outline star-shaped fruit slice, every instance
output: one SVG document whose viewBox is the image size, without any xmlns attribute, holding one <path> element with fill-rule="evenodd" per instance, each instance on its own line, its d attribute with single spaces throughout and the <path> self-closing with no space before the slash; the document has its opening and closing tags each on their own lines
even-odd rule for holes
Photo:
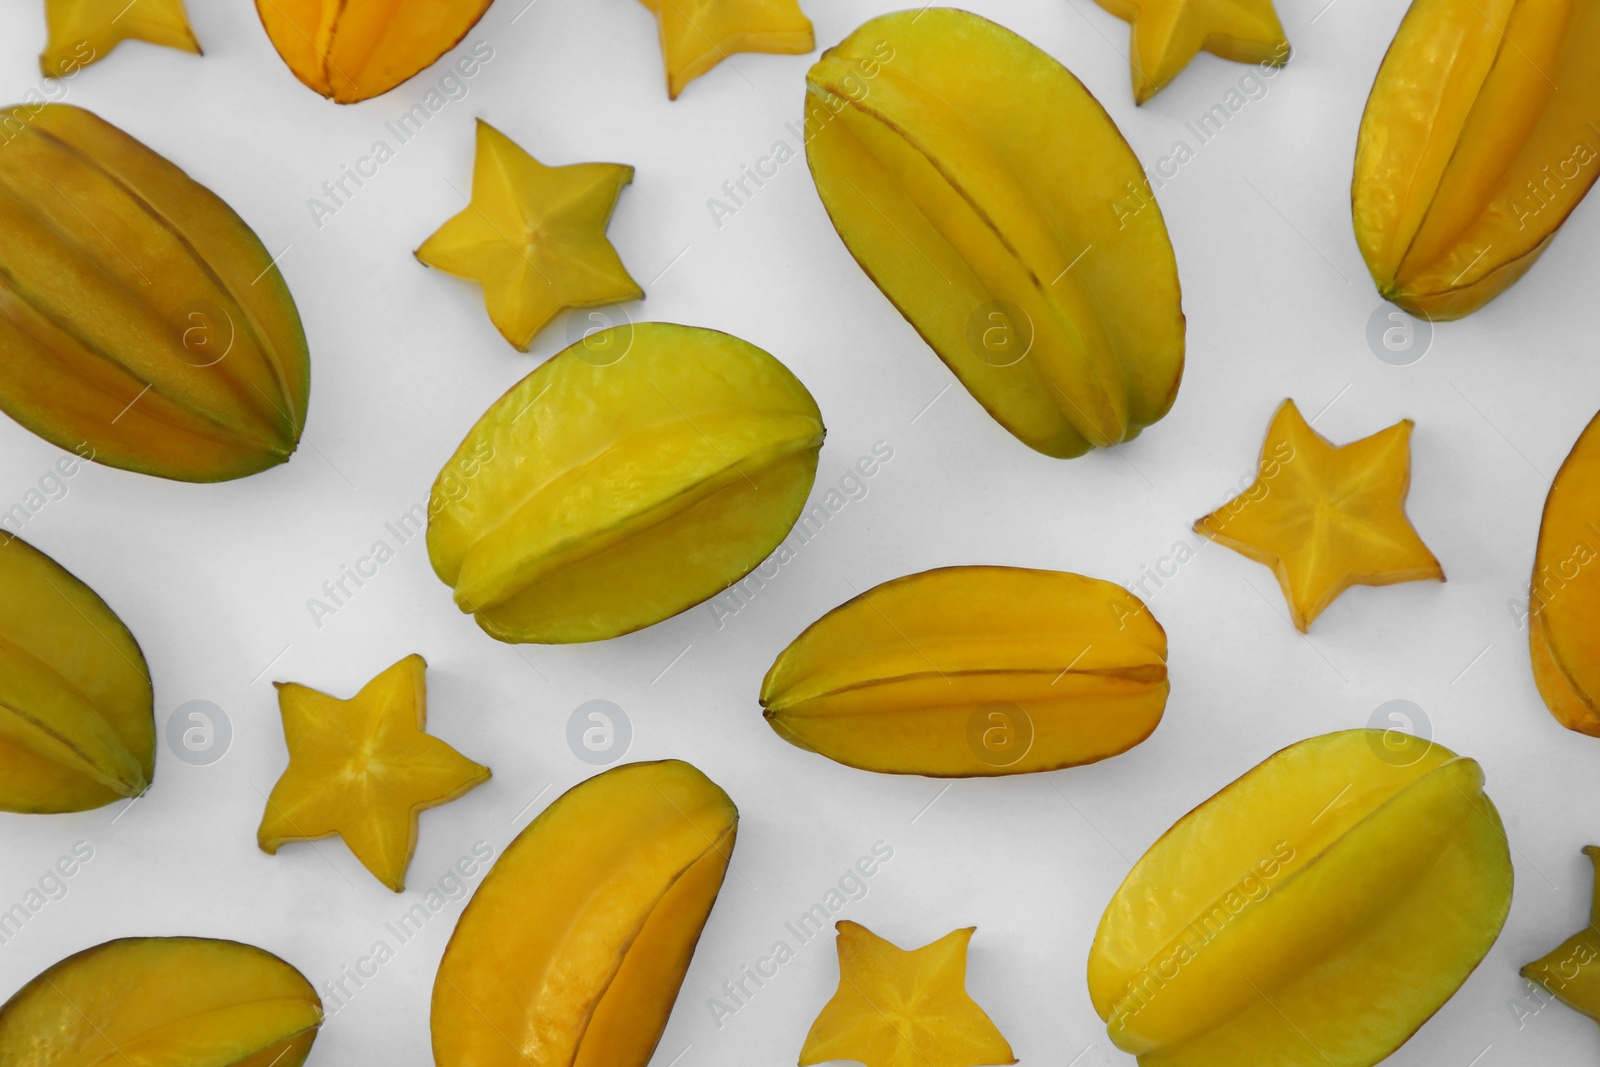
<svg viewBox="0 0 1600 1067">
<path fill-rule="evenodd" d="M 259 848 L 272 855 L 286 842 L 340 836 L 365 867 L 387 887 L 399 893 L 416 844 L 419 812 L 458 798 L 490 778 L 490 770 L 460 755 L 450 745 L 426 733 L 425 660 L 414 653 L 386 669 L 346 701 L 294 683 L 276 683 L 290 763 L 270 795 L 258 833 Z"/>
<path fill-rule="evenodd" d="M 1130 58 L 1135 102 L 1142 105 L 1170 82 L 1201 49 L 1235 62 L 1281 66 L 1289 59 L 1290 47 L 1271 0 L 1096 0 L 1104 10 L 1132 24 Z"/>
<path fill-rule="evenodd" d="M 658 18 L 661 49 L 665 63 L 669 98 L 674 100 L 688 83 L 736 53 L 806 54 L 815 48 L 813 26 L 794 0 L 640 0 Z"/>
<path fill-rule="evenodd" d="M 1257 480 L 1241 494 L 1195 523 L 1194 530 L 1274 570 L 1290 607 L 1292 623 L 1302 632 L 1344 590 L 1355 584 L 1382 585 L 1425 579 L 1445 580 L 1441 566 L 1409 522 L 1404 507 L 1410 480 L 1409 442 L 1413 424 L 1408 418 L 1369 437 L 1337 447 L 1310 428 L 1291 400 L 1285 400 L 1274 415 L 1261 450 Z"/>
<path fill-rule="evenodd" d="M 470 204 L 436 231 L 414 254 L 423 264 L 481 283 L 490 319 L 509 342 L 525 352 L 536 334 L 563 309 L 600 306 L 643 297 L 643 292 L 626 270 L 605 232 L 623 186 L 632 182 L 632 166 L 607 163 L 586 163 L 552 167 L 542 164 L 495 128 L 479 119 Z"/>
<path fill-rule="evenodd" d="M 1523 967 L 1520 972 L 1523 977 L 1540 985 L 1566 1005 L 1600 1022 L 1600 847 L 1588 846 L 1582 850 L 1596 867 L 1596 883 L 1592 899 L 1589 925 L 1569 938 L 1549 954 Z"/>
<path fill-rule="evenodd" d="M 800 1067 L 836 1060 L 858 1061 L 870 1067 L 973 1067 L 1017 1063 L 1008 1042 L 983 1010 L 966 994 L 965 979 L 968 944 L 975 928 L 958 929 L 921 948 L 907 952 L 852 921 L 837 922 L 840 977 L 838 990 L 813 1023 L 799 1056 Z"/>
<path fill-rule="evenodd" d="M 202 51 L 190 27 L 183 0 L 45 0 L 48 42 L 40 60 L 41 69 L 46 77 L 65 77 L 105 56 L 124 40 L 140 40 L 197 54 Z"/>
</svg>

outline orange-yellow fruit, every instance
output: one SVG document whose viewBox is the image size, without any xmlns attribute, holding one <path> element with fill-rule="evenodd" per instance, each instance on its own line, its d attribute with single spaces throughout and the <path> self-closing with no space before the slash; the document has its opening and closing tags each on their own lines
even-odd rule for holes
<svg viewBox="0 0 1600 1067">
<path fill-rule="evenodd" d="M 1381 294 L 1406 310 L 1438 320 L 1458 318 L 1477 309 L 1518 280 L 1536 260 L 1600 174 L 1594 119 L 1600 114 L 1600 5 L 1584 0 L 1414 0 L 1377 74 L 1360 126 L 1351 194 L 1357 242 Z"/>
<path fill-rule="evenodd" d="M 1065 572 L 991 566 L 964 566 L 931 570 L 885 582 L 825 614 L 783 650 L 763 681 L 761 700 L 769 725 L 788 742 L 851 766 L 882 772 L 961 777 L 1024 773 L 1089 763 L 1123 752 L 1146 738 L 1160 722 L 1168 694 L 1166 634 L 1138 597 L 1112 583 Z"/>
<path fill-rule="evenodd" d="M 561 796 L 527 826 L 507 848 L 468 903 L 445 951 L 434 986 L 431 1017 L 434 1055 L 438 1067 L 646 1067 L 656 1047 L 725 874 L 734 845 L 738 814 L 729 796 L 695 768 L 679 760 L 621 765 L 587 780 Z"/>
<path fill-rule="evenodd" d="M 354 103 L 386 93 L 427 67 L 462 40 L 485 13 L 493 0 L 257 0 L 257 11 L 272 43 L 295 76 L 311 89 L 340 103 Z"/>
<path fill-rule="evenodd" d="M 1551 484 L 1538 536 L 1529 598 L 1528 625 L 1533 674 L 1540 693 L 1553 716 L 1570 730 L 1600 737 L 1600 712 L 1595 704 L 1600 697 L 1600 534 L 1595 527 L 1600 514 L 1600 415 L 1586 426 Z"/>
</svg>

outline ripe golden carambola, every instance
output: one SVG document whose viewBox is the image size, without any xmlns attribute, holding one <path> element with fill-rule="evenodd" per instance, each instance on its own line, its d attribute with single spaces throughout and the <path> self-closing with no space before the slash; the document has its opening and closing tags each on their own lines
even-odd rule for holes
<svg viewBox="0 0 1600 1067">
<path fill-rule="evenodd" d="M 1170 409 L 1182 374 L 1185 332 L 1176 267 L 1167 231 L 1139 162 L 1099 103 L 1070 72 L 1027 40 L 976 15 L 951 9 L 923 8 L 873 18 L 824 55 L 807 75 L 806 153 L 818 193 L 846 247 L 872 279 L 989 413 L 1022 442 L 1051 456 L 1068 457 L 1131 439 Z"/>
<path fill-rule="evenodd" d="M 1379 70 L 1361 121 L 1352 189 L 1354 233 L 1380 294 L 1412 313 L 1438 319 L 1455 319 L 1476 310 L 1523 276 L 1600 174 L 1600 138 L 1592 123 L 1600 113 L 1600 5 L 1590 0 L 1413 0 Z"/>
<path fill-rule="evenodd" d="M 1534 678 L 1541 696 L 1554 717 L 1569 729 L 1600 738 L 1600 612 L 1600 535 L 1594 523 L 1600 515 L 1600 418 L 1598 414 L 1585 428 L 1551 484 L 1540 525 L 1529 595 L 1528 622 L 1530 649 Z"/>
<path fill-rule="evenodd" d="M 1090 996 L 1114 1043 L 1147 1067 L 1370 1067 L 1396 1050 L 1454 993 L 1495 942 L 1511 904 L 1512 872 L 1505 832 L 1476 762 L 1408 734 L 1375 730 L 1352 730 L 1318 736 L 1280 750 L 1182 818 L 1144 854 L 1106 907 L 1087 963 Z"/>
<path fill-rule="evenodd" d="M 49 557 L 11 534 L 0 533 L 0 812 L 53 813 L 89 810 L 144 793 L 153 778 L 155 760 L 152 686 L 144 657 L 131 633 L 102 598 Z"/>
<path fill-rule="evenodd" d="M 15 107 L 0 115 L 0 409 L 48 441 L 111 466 L 187 481 L 207 482 L 242 477 L 286 461 L 298 443 L 308 403 L 309 365 L 305 339 L 293 299 L 259 238 L 221 199 L 141 143 L 87 111 L 65 104 Z"/>
<path fill-rule="evenodd" d="M 237 942 L 189 937 L 146 937 L 110 941 L 62 960 L 36 977 L 0 1007 L 0 1063 L 10 1067 L 142 1067 L 158 1065 L 220 1067 L 301 1067 L 323 1020 L 320 998 L 300 971 L 267 951 Z"/>
<path fill-rule="evenodd" d="M 1168 694 L 1166 633 L 1137 597 L 1113 583 L 1064 572 L 993 566 L 964 566 L 931 570 L 888 581 L 837 607 L 812 624 L 782 652 L 764 679 L 760 699 L 770 726 L 785 740 L 847 765 L 881 772 L 963 777 L 1024 773 L 1089 763 L 1123 752 L 1146 738 L 1160 722 Z"/>
<path fill-rule="evenodd" d="M 621 326 L 589 336 L 542 364 L 490 407 L 467 436 L 433 487 L 427 541 L 434 570 L 455 592 L 456 604 L 492 636 L 503 641 L 561 643 L 606 639 L 659 622 L 718 593 L 769 556 L 791 529 L 810 491 L 825 430 L 814 399 L 782 363 L 746 341 L 715 331 L 658 322 Z"/>
<path fill-rule="evenodd" d="M 465 908 L 441 960 L 433 992 L 431 1016 L 434 1057 L 438 1067 L 645 1067 L 654 1052 L 727 869 L 735 841 L 738 812 L 726 794 L 694 767 L 680 760 L 622 765 L 589 779 L 563 794 L 525 828 L 498 859 Z"/>
<path fill-rule="evenodd" d="M 386 93 L 427 67 L 462 40 L 488 9 L 492 0 L 256 0 L 258 15 L 280 57 L 303 84 L 338 103 L 354 103 Z M 475 47 L 474 58 L 482 58 Z"/>
</svg>

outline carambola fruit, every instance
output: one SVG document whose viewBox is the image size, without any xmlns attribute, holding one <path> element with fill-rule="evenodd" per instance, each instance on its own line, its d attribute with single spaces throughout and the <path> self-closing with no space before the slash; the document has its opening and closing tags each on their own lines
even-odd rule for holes
<svg viewBox="0 0 1600 1067">
<path fill-rule="evenodd" d="M 423 264 L 479 283 L 491 321 L 510 344 L 525 352 L 533 339 L 562 309 L 591 307 L 644 298 L 643 292 L 626 270 L 605 232 L 623 187 L 633 180 L 633 167 L 624 164 L 586 163 L 546 166 L 481 118 L 477 123 L 471 202 L 426 240 L 413 254 Z"/>
<path fill-rule="evenodd" d="M 188 481 L 216 481 L 248 475 L 286 461 L 297 445 L 305 417 L 309 387 L 308 352 L 297 311 L 283 279 L 256 235 L 223 201 L 163 157 L 88 111 L 61 103 L 38 108 L 16 107 L 1 117 L 9 137 L 0 153 L 0 409 L 49 442 L 112 466 Z"/>
<path fill-rule="evenodd" d="M 562 795 L 526 827 L 506 849 L 470 900 L 445 950 L 434 985 L 431 1020 L 434 1057 L 438 1067 L 644 1067 L 651 1059 L 724 876 L 734 847 L 738 811 L 724 792 L 687 762 L 667 761 L 623 765 L 590 778 Z"/>
<path fill-rule="evenodd" d="M 283 61 L 303 84 L 338 103 L 355 103 L 385 93 L 417 74 L 461 41 L 488 9 L 492 0 L 256 0 L 257 12 L 268 35 Z"/>
<path fill-rule="evenodd" d="M 1466 316 L 1509 287 L 1527 271 L 1600 174 L 1592 123 L 1600 113 L 1600 5 L 1575 0 L 1413 0 L 1379 70 L 1360 125 L 1352 189 L 1355 234 L 1379 293 L 1408 311 L 1439 320 Z"/>
<path fill-rule="evenodd" d="M 344 700 L 295 683 L 275 682 L 290 764 L 273 788 L 258 829 L 258 847 L 272 855 L 285 843 L 339 836 L 372 875 L 392 891 L 403 892 L 405 875 L 417 843 L 419 812 L 457 799 L 490 778 L 490 771 L 426 732 L 425 660 L 415 653 L 395 663 L 368 682 L 354 697 Z"/>
<path fill-rule="evenodd" d="M 131 633 L 103 600 L 55 561 L 15 536 L 0 533 L 0 811 L 54 813 L 88 810 L 142 794 L 151 784 L 155 760 L 152 686 L 144 657 Z"/>
<path fill-rule="evenodd" d="M 1600 847 L 1590 845 L 1582 849 L 1595 868 L 1595 878 L 1592 884 L 1588 925 L 1541 958 L 1522 967 L 1519 974 L 1527 980 L 1536 982 L 1563 1003 L 1596 1021 L 1600 1021 L 1600 967 L 1594 966 L 1600 959 Z"/>
<path fill-rule="evenodd" d="M 1315 737 L 1279 751 L 1182 818 L 1145 853 L 1118 889 L 1100 921 L 1088 962 L 1088 990 L 1113 1042 L 1146 1067 L 1370 1067 L 1397 1049 L 1453 994 L 1492 946 L 1506 918 L 1512 894 L 1512 871 L 1505 832 L 1476 762 L 1412 735 L 1352 729 Z"/>
<path fill-rule="evenodd" d="M 813 26 L 794 0 L 640 0 L 658 18 L 660 46 L 664 60 L 669 99 L 675 99 L 686 85 L 735 53 L 750 52 L 803 55 L 815 47 Z"/>
<path fill-rule="evenodd" d="M 1194 524 L 1195 531 L 1274 570 L 1287 602 L 1292 624 L 1303 633 L 1343 591 L 1357 584 L 1377 586 L 1427 579 L 1445 580 L 1442 568 L 1409 521 L 1405 508 L 1410 480 L 1410 439 L 1413 423 L 1408 418 L 1360 440 L 1336 446 L 1312 429 L 1291 399 L 1283 402 L 1274 414 L 1261 449 L 1255 483 Z"/>
<path fill-rule="evenodd" d="M 857 923 L 846 920 L 836 923 L 840 981 L 836 992 L 812 1024 L 799 1056 L 800 1067 L 841 1060 L 855 1061 L 870 1067 L 971 1067 L 1016 1064 L 1012 1049 L 992 1020 L 966 992 L 967 951 L 975 927 L 954 930 L 935 941 L 914 950 L 904 950 Z"/>
<path fill-rule="evenodd" d="M 1237 62 L 1279 67 L 1289 60 L 1290 47 L 1271 0 L 1096 0 L 1102 8 L 1131 24 L 1131 44 L 1129 55 L 1135 101 L 1142 105 L 1173 80 L 1201 50 Z"/>
<path fill-rule="evenodd" d="M 888 581 L 837 607 L 812 624 L 782 652 L 762 682 L 761 703 L 770 726 L 785 740 L 846 765 L 882 772 L 958 777 L 1025 773 L 1088 763 L 1125 751 L 1149 736 L 1161 718 L 1168 694 L 1166 634 L 1139 598 L 1113 583 L 1057 571 L 991 566 L 964 566 L 931 570 Z"/>
<path fill-rule="evenodd" d="M 705 600 L 745 575 L 777 547 L 797 519 L 812 485 L 824 429 L 815 401 L 789 370 L 767 353 L 727 333 L 670 324 L 648 323 L 618 327 L 589 336 L 544 363 L 488 408 L 442 471 L 432 493 L 427 541 L 435 573 L 455 590 L 456 604 L 491 635 L 503 641 L 559 643 L 601 640 L 651 625 Z"/>
<path fill-rule="evenodd" d="M 188 937 L 154 937 L 113 940 L 66 958 L 33 979 L 0 1008 L 0 1063 L 10 1067 L 301 1067 L 323 1020 L 320 998 L 301 972 L 267 951 L 237 942 Z"/>
<path fill-rule="evenodd" d="M 1551 484 L 1540 525 L 1529 593 L 1528 626 L 1533 675 L 1541 696 L 1554 717 L 1570 730 L 1600 737 L 1600 712 L 1595 704 L 1600 697 L 1600 532 L 1595 525 L 1600 516 L 1600 415 L 1585 427 Z"/>
<path fill-rule="evenodd" d="M 183 0 L 45 0 L 45 14 L 48 37 L 46 46 L 40 57 L 40 67 L 45 77 L 70 78 L 84 67 L 106 56 L 124 40 L 139 40 L 196 54 L 202 51 L 190 27 Z"/>
<path fill-rule="evenodd" d="M 1024 443 L 1051 456 L 1068 457 L 1128 440 L 1166 413 L 1175 398 L 1183 365 L 1184 325 L 1176 266 L 1164 222 L 1139 162 L 1104 109 L 1069 71 L 1025 39 L 974 14 L 925 7 L 874 18 L 824 54 L 807 75 L 806 154 L 819 195 L 844 243 L 863 269 L 991 415 Z"/>
</svg>

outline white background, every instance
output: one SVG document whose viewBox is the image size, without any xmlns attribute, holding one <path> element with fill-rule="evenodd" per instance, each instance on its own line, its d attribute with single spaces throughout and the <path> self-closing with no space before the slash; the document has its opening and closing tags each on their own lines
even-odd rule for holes
<svg viewBox="0 0 1600 1067">
<path fill-rule="evenodd" d="M 1312 734 L 1364 724 L 1386 700 L 1417 703 L 1439 742 L 1482 761 L 1513 846 L 1517 891 L 1505 933 L 1464 989 L 1390 1062 L 1447 1067 L 1593 1063 L 1600 1040 L 1592 1022 L 1556 1003 L 1517 1025 L 1518 969 L 1584 925 L 1592 876 L 1579 848 L 1600 838 L 1600 743 L 1559 728 L 1534 691 L 1519 613 L 1547 482 L 1600 400 L 1594 336 L 1600 206 L 1583 206 L 1524 281 L 1467 321 L 1441 326 L 1420 363 L 1388 366 L 1369 351 L 1365 327 L 1379 303 L 1352 238 L 1347 193 L 1360 108 L 1404 5 L 1399 0 L 1289 1 L 1281 9 L 1294 60 L 1159 192 L 1179 264 L 1188 326 L 1188 370 L 1173 413 L 1128 447 L 1064 463 L 1032 453 L 989 420 L 865 277 L 835 235 L 799 159 L 718 229 L 705 201 L 791 132 L 811 57 L 737 55 L 667 102 L 653 17 L 631 0 L 500 0 L 454 53 L 488 41 L 495 56 L 456 100 L 318 230 L 306 203 L 439 80 L 442 63 L 381 99 L 341 108 L 304 89 L 276 57 L 247 0 L 197 0 L 190 9 L 205 58 L 131 42 L 69 82 L 67 98 L 125 128 L 226 198 L 280 259 L 309 334 L 314 374 L 306 439 L 290 464 L 242 481 L 197 487 L 89 465 L 26 526 L 25 537 L 83 578 L 121 614 L 149 657 L 160 727 L 182 702 L 207 699 L 226 711 L 236 736 L 223 760 L 196 768 L 161 750 L 154 788 L 138 802 L 74 816 L 0 816 L 0 908 L 10 907 L 77 841 L 95 857 L 0 953 L 0 997 L 64 955 L 116 935 L 189 933 L 254 941 L 293 962 L 320 987 L 368 952 L 392 921 L 479 839 L 500 850 L 535 811 L 593 771 L 567 749 L 566 718 L 586 699 L 612 699 L 632 717 L 632 758 L 686 757 L 728 790 L 743 813 L 737 854 L 655 1061 L 690 1067 L 793 1063 L 809 1024 L 838 981 L 831 944 L 811 942 L 719 1030 L 705 1007 L 722 982 L 759 957 L 878 839 L 895 851 L 848 916 L 909 948 L 975 923 L 969 986 L 1027 1064 L 1121 1064 L 1085 993 L 1085 958 L 1101 910 L 1135 858 L 1181 814 L 1276 749 Z M 562 318 L 522 356 L 493 332 L 475 286 L 422 268 L 409 253 L 460 206 L 470 180 L 474 115 L 488 119 L 546 163 L 613 160 L 636 165 L 609 234 L 649 297 L 632 315 L 726 329 L 778 355 L 813 391 L 828 423 L 818 493 L 883 439 L 895 457 L 751 604 L 720 628 L 706 606 L 632 636 L 581 647 L 502 646 L 458 613 L 416 540 L 318 629 L 306 601 L 426 494 L 438 469 L 487 404 L 567 342 Z M 939 782 L 855 772 L 782 743 L 761 720 L 755 694 L 772 658 L 804 625 L 860 588 L 927 566 L 984 562 L 1060 568 L 1132 583 L 1250 472 L 1270 413 L 1288 395 L 1337 443 L 1415 418 L 1412 518 L 1450 580 L 1347 592 L 1301 638 L 1267 569 L 1207 546 L 1149 598 L 1171 638 L 1172 701 L 1154 737 L 1098 766 L 1009 779 Z M 254 842 L 264 796 L 287 762 L 271 680 L 294 680 L 343 696 L 410 651 L 429 659 L 430 729 L 495 770 L 492 783 L 425 816 L 406 896 L 384 890 L 336 839 L 264 856 Z M 1131 103 L 1126 25 L 1085 0 L 973 4 L 1065 62 L 1103 102 L 1147 165 L 1253 69 L 1204 55 L 1142 110 Z M 428 1066 L 431 977 L 461 904 L 453 903 L 326 1024 L 311 1063 Z M 0 13 L 0 96 L 15 102 L 35 86 L 44 25 L 38 0 L 15 0 Z M 0 511 L 19 501 L 63 453 L 9 422 L 0 423 Z M 894 2 L 807 0 L 822 47 Z"/>
</svg>

